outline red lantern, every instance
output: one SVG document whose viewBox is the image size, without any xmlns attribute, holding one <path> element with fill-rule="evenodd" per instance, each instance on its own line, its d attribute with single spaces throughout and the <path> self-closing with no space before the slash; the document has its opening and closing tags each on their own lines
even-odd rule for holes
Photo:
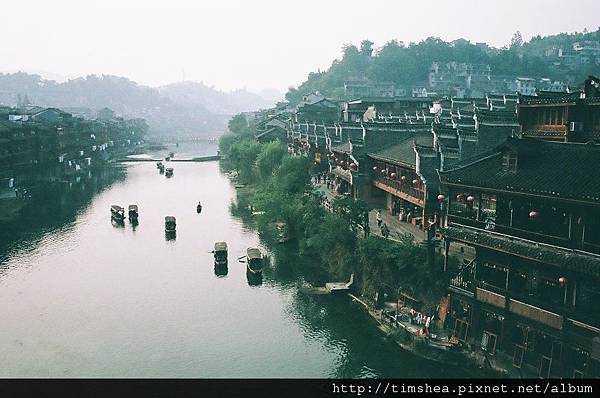
<svg viewBox="0 0 600 398">
<path fill-rule="evenodd" d="M 357 168 L 357 163 L 356 165 L 353 161 L 351 164 L 350 162 L 350 167 L 351 169 L 356 170 Z"/>
<path fill-rule="evenodd" d="M 475 197 L 473 195 L 469 195 L 467 198 L 468 203 L 469 202 L 473 202 L 475 201 Z"/>
<path fill-rule="evenodd" d="M 378 167 L 377 166 L 373 166 L 372 170 L 373 168 L 373 171 L 377 171 L 378 169 Z"/>
<path fill-rule="evenodd" d="M 400 181 L 404 181 L 402 182 L 406 181 L 407 177 L 404 175 L 402 175 L 400 179 L 402 180 Z"/>
<path fill-rule="evenodd" d="M 558 281 L 561 287 L 564 287 L 567 283 L 567 278 L 563 276 L 561 276 Z"/>
<path fill-rule="evenodd" d="M 445 195 L 441 194 L 440 193 L 437 197 L 438 201 L 443 202 L 445 199 Z"/>
<path fill-rule="evenodd" d="M 533 211 L 533 210 L 529 212 L 529 218 L 533 220 L 534 219 L 538 217 L 539 213 L 537 211 Z"/>
<path fill-rule="evenodd" d="M 458 194 L 456 197 L 456 200 L 459 201 L 463 201 L 464 197 L 462 194 Z"/>
<path fill-rule="evenodd" d="M 417 185 L 419 184 L 419 179 L 413 179 L 412 182 L 412 184 L 416 186 Z"/>
<path fill-rule="evenodd" d="M 387 171 L 387 169 L 381 169 L 381 173 L 385 175 Z"/>
<path fill-rule="evenodd" d="M 396 178 L 397 177 L 397 173 L 393 172 L 390 174 L 391 179 L 392 178 Z"/>
</svg>

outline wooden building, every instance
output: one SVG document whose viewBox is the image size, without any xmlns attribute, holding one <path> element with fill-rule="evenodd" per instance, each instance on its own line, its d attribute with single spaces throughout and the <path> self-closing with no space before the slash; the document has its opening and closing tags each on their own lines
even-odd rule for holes
<svg viewBox="0 0 600 398">
<path fill-rule="evenodd" d="M 560 142 L 584 142 L 600 139 L 600 97 L 595 91 L 589 90 L 589 94 L 578 92 L 568 94 L 564 93 L 541 93 L 536 97 L 524 96 L 519 96 L 518 112 L 519 122 L 522 126 L 521 137 Z"/>
<path fill-rule="evenodd" d="M 550 142 L 511 138 L 494 150 L 462 163 L 452 170 L 439 173 L 447 211 L 444 230 L 446 259 L 450 253 L 460 256 L 461 264 L 454 270 L 446 260 L 445 271 L 451 273 L 450 295 L 451 303 L 445 325 L 461 340 L 470 342 L 481 349 L 493 361 L 505 361 L 516 375 L 547 377 L 600 377 L 600 312 L 597 307 L 600 297 L 600 172 L 598 167 L 600 145 Z"/>
</svg>

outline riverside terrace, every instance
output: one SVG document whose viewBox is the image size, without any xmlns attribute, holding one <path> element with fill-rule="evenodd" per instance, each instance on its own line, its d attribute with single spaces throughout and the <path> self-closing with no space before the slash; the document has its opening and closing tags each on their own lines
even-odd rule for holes
<svg viewBox="0 0 600 398">
<path fill-rule="evenodd" d="M 450 310 L 446 318 L 446 325 L 460 339 L 481 347 L 495 367 L 504 368 L 515 374 L 545 377 L 600 377 L 600 315 L 596 304 L 600 301 L 600 175 L 597 165 L 600 156 L 600 145 L 592 144 L 557 143 L 511 138 L 494 150 L 439 174 L 444 193 L 447 212 L 442 230 L 446 254 L 455 246 L 469 246 L 471 255 L 463 255 L 463 263 L 457 270 L 445 269 L 454 276 L 449 287 Z"/>
</svg>

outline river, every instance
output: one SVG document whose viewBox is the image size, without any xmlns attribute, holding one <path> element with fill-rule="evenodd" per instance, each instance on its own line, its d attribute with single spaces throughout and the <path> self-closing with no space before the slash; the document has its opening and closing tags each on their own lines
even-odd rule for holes
<svg viewBox="0 0 600 398">
<path fill-rule="evenodd" d="M 291 249 L 282 248 L 270 255 L 270 264 L 265 270 L 262 285 L 249 285 L 244 264 L 237 261 L 249 246 L 263 247 L 257 234 L 231 213 L 230 206 L 236 197 L 234 187 L 221 171 L 217 162 L 197 163 L 173 163 L 175 177 L 168 179 L 159 174 L 153 163 L 127 163 L 113 173 L 104 187 L 89 183 L 59 196 L 60 205 L 29 206 L 21 221 L 0 234 L 0 377 L 454 377 L 462 373 L 415 357 L 383 338 L 366 314 L 346 297 L 310 296 L 299 291 L 300 283 L 323 281 L 323 276 L 310 273 L 311 267 Z M 109 209 L 112 204 L 138 204 L 140 209 L 139 225 L 133 226 L 127 222 L 122 226 L 111 225 Z M 225 240 L 229 245 L 229 266 L 225 276 L 215 274 L 211 252 L 214 241 Z M 165 239 L 164 220 L 165 215 L 177 216 L 177 235 L 175 240 Z M 196 204 L 201 199 L 203 206 L 202 214 L 196 214 Z M 211 153 L 204 146 L 198 155 Z"/>
</svg>

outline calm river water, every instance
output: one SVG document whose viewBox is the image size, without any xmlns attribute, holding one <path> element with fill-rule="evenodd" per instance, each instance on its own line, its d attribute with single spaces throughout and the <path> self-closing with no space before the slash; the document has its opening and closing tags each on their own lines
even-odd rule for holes
<svg viewBox="0 0 600 398">
<path fill-rule="evenodd" d="M 266 268 L 262 286 L 249 286 L 244 265 L 236 260 L 250 246 L 262 246 L 256 233 L 231 214 L 230 205 L 235 199 L 235 190 L 219 169 L 218 162 L 204 163 L 173 163 L 175 177 L 168 179 L 158 173 L 154 163 L 132 163 L 122 166 L 123 170 L 105 171 L 102 176 L 91 176 L 45 201 L 43 206 L 30 206 L 20 221 L 4 228 L 0 235 L 0 377 L 417 377 L 451 377 L 460 373 L 412 356 L 384 339 L 361 309 L 344 297 L 310 296 L 301 293 L 297 287 L 305 281 L 324 282 L 323 276 L 307 272 L 308 265 L 291 250 L 271 254 L 271 264 Z M 111 225 L 109 209 L 111 204 L 139 204 L 140 210 L 139 225 L 135 228 L 127 222 L 121 228 Z M 218 240 L 228 241 L 230 250 L 227 276 L 217 276 L 213 267 L 212 246 Z M 165 240 L 164 218 L 167 214 L 177 216 L 177 236 L 175 240 Z M 200 216 L 196 212 L 196 204 L 200 199 L 204 207 Z"/>
</svg>

